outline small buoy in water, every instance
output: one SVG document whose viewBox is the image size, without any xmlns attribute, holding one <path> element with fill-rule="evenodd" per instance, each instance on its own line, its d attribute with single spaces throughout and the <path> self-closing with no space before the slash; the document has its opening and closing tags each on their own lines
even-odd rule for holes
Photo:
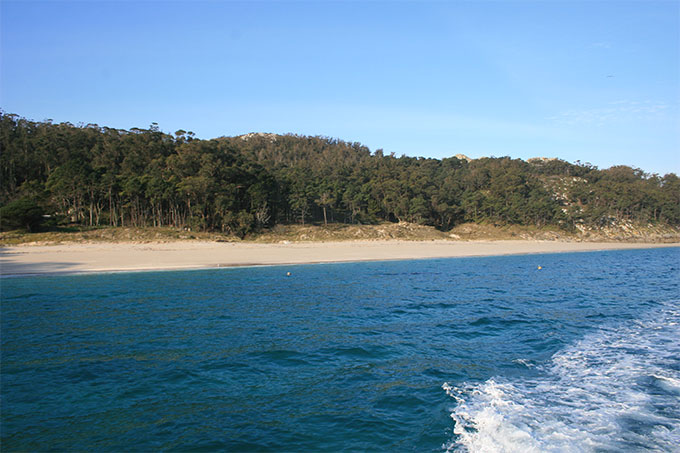
<svg viewBox="0 0 680 453">
<path fill-rule="evenodd" d="M 291 272 L 287 272 L 286 276 L 287 274 L 287 276 L 291 276 Z"/>
<path fill-rule="evenodd" d="M 538 268 L 538 270 L 541 270 L 542 268 L 543 267 L 539 265 Z"/>
</svg>

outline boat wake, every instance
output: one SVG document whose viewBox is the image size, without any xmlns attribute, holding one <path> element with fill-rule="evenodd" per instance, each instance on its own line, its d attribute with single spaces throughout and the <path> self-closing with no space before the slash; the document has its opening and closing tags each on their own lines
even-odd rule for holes
<svg viewBox="0 0 680 453">
<path fill-rule="evenodd" d="M 640 319 L 615 326 L 603 328 L 555 354 L 547 365 L 537 366 L 538 377 L 520 381 L 495 378 L 482 383 L 467 384 L 457 387 L 444 383 L 443 388 L 457 403 L 451 414 L 455 423 L 453 439 L 443 447 L 448 451 L 490 452 L 616 451 L 633 450 L 674 451 L 680 442 L 680 302 L 674 301 Z"/>
</svg>

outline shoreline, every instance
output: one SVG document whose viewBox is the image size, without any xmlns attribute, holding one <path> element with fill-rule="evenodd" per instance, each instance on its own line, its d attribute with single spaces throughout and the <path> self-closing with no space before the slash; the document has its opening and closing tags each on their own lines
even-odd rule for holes
<svg viewBox="0 0 680 453">
<path fill-rule="evenodd" d="M 0 278 L 51 275 L 211 269 L 220 268 L 334 263 L 372 261 L 384 261 L 557 253 L 615 250 L 680 247 L 680 243 L 629 243 L 510 240 L 447 241 L 443 240 L 423 241 L 385 240 L 381 241 L 357 241 L 282 243 L 276 244 L 201 242 L 139 243 L 116 243 L 70 244 L 43 246 L 24 245 L 0 248 Z"/>
</svg>

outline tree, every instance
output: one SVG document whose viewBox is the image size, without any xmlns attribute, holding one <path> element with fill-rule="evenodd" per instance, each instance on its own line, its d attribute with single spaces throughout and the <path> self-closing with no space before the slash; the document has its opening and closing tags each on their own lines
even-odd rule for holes
<svg viewBox="0 0 680 453">
<path fill-rule="evenodd" d="M 327 208 L 331 206 L 335 201 L 333 197 L 327 192 L 323 192 L 315 202 L 323 208 L 324 225 L 327 225 Z"/>
<path fill-rule="evenodd" d="M 15 200 L 0 208 L 0 228 L 4 231 L 16 229 L 24 229 L 29 232 L 33 232 L 38 230 L 45 220 L 43 208 L 38 205 L 33 199 L 27 198 L 23 198 Z"/>
<path fill-rule="evenodd" d="M 465 160 L 450 158 L 440 160 L 388 155 L 379 150 L 373 154 L 362 144 L 318 136 L 260 134 L 204 140 L 180 128 L 175 134 L 164 134 L 155 122 L 147 129 L 120 130 L 91 124 L 75 126 L 69 123 L 35 122 L 0 111 L 0 206 L 24 206 L 24 215 L 35 211 L 25 200 L 33 200 L 38 207 L 52 206 L 61 220 L 82 225 L 191 226 L 243 235 L 254 229 L 286 222 L 331 221 L 359 222 L 404 221 L 423 223 L 447 230 L 463 221 L 571 227 L 583 223 L 597 225 L 618 218 L 680 226 L 680 181 L 676 175 L 646 175 L 642 170 L 624 166 L 600 170 L 588 163 L 556 161 L 526 162 L 508 157 Z M 40 225 L 19 222 L 22 228 L 36 228 Z"/>
</svg>

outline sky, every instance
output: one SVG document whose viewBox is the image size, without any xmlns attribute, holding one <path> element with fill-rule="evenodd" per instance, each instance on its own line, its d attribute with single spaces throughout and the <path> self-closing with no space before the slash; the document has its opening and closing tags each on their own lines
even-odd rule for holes
<svg viewBox="0 0 680 453">
<path fill-rule="evenodd" d="M 602 169 L 621 164 L 640 168 L 650 173 L 680 173 L 680 0 L 594 1 L 297 1 L 29 1 L 0 0 L 0 109 L 32 120 L 94 124 L 117 128 L 148 127 L 155 121 L 165 133 L 185 129 L 204 139 L 255 132 L 289 133 L 332 137 L 401 155 L 443 158 L 461 153 L 471 157 L 506 156 L 525 159 L 540 156 L 589 163 Z"/>
</svg>

